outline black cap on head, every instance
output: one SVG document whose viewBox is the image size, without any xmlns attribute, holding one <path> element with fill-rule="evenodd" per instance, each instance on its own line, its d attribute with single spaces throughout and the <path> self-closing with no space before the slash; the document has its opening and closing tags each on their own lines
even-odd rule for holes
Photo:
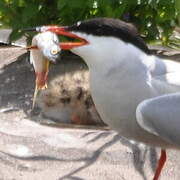
<svg viewBox="0 0 180 180">
<path fill-rule="evenodd" d="M 125 42 L 130 43 L 134 45 L 145 52 L 145 53 L 150 54 L 150 51 L 145 43 L 139 35 L 136 28 L 131 24 L 129 23 L 127 23 L 118 19 L 108 18 L 96 18 L 88 20 L 80 22 L 79 22 L 71 26 L 66 27 L 66 30 L 76 32 L 76 31 L 88 34 L 90 34 L 98 36 L 109 36 L 118 38 L 124 41 Z"/>
</svg>

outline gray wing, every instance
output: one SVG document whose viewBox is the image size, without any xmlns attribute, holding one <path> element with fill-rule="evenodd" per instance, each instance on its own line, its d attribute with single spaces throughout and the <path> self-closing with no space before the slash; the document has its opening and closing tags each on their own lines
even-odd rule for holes
<svg viewBox="0 0 180 180">
<path fill-rule="evenodd" d="M 157 57 L 156 56 L 154 62 L 149 68 L 149 69 L 151 73 L 151 83 L 154 89 L 157 90 L 158 94 L 166 94 L 180 91 L 180 63 L 175 62 L 170 60 L 163 60 Z"/>
<path fill-rule="evenodd" d="M 180 145 L 180 93 L 172 93 L 174 94 L 170 94 L 157 97 L 150 99 L 148 99 L 139 104 L 136 111 L 136 115 L 137 121 L 141 127 L 151 133 L 159 136 L 163 139 L 167 141 L 172 144 L 179 145 Z"/>
</svg>

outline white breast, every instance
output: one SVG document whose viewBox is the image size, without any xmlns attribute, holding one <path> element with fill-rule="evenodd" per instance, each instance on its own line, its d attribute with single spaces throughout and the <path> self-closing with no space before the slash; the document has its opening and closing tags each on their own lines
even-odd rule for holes
<svg viewBox="0 0 180 180">
<path fill-rule="evenodd" d="M 143 52 L 134 46 L 130 44 L 125 43 L 117 39 L 113 38 L 102 38 L 104 37 L 96 38 L 92 38 L 91 35 L 88 40 L 92 43 L 84 47 L 76 48 L 73 52 L 79 55 L 84 59 L 88 66 L 90 70 L 90 88 L 93 99 L 97 109 L 100 115 L 104 122 L 114 129 L 118 131 L 120 135 L 135 140 L 151 145 L 156 146 L 160 146 L 166 148 L 173 146 L 163 140 L 158 136 L 156 136 L 140 127 L 136 119 L 136 108 L 143 100 L 160 95 L 162 93 L 168 93 L 172 90 L 167 89 L 162 92 L 158 86 L 154 86 L 152 82 L 154 82 L 155 77 L 152 75 L 156 74 L 156 58 L 148 56 Z M 166 73 L 163 69 L 161 73 Z"/>
</svg>

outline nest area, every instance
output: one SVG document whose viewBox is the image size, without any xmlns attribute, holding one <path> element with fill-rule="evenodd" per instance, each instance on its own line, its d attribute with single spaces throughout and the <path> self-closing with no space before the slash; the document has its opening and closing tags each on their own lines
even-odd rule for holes
<svg viewBox="0 0 180 180">
<path fill-rule="evenodd" d="M 52 123 L 53 126 L 68 127 L 75 127 L 75 124 L 80 125 L 86 125 L 86 127 L 80 126 L 84 128 L 99 127 L 104 126 L 104 124 L 97 112 L 90 94 L 89 87 L 89 73 L 87 67 L 79 57 L 70 55 L 66 55 L 55 64 L 51 64 L 49 73 L 48 82 L 48 89 L 40 92 L 36 104 L 40 108 L 37 108 L 35 114 L 31 113 L 33 92 L 34 92 L 35 80 L 35 75 L 34 70 L 32 66 L 29 62 L 29 53 L 23 54 L 19 48 L 9 47 L 5 46 L 0 49 L 3 53 L 0 58 L 1 62 L 0 67 L 0 88 L 0 110 L 4 111 L 8 111 L 9 114 L 14 117 L 24 116 L 24 115 L 35 121 L 48 125 Z M 8 53 L 4 52 L 4 48 L 8 49 Z M 13 58 L 8 56 L 13 53 Z M 42 116 L 39 118 L 39 111 Z M 20 53 L 24 55 L 19 56 Z"/>
<path fill-rule="evenodd" d="M 41 91 L 37 99 L 37 105 L 41 110 L 42 115 L 49 118 L 61 123 L 70 123 L 84 125 L 104 125 L 104 124 L 97 112 L 90 94 L 89 87 L 89 73 L 87 67 L 79 58 L 75 56 L 65 57 L 58 64 L 52 65 L 51 64 L 49 76 L 48 89 Z"/>
<path fill-rule="evenodd" d="M 104 125 L 97 112 L 94 106 L 89 90 L 89 81 L 88 76 L 89 76 L 87 67 L 79 57 L 70 55 L 66 55 L 56 64 L 52 64 L 50 68 L 48 84 L 49 88 L 41 92 L 37 100 L 37 104 L 41 109 L 42 115 L 54 120 L 60 123 L 60 122 L 69 124 L 73 123 L 78 124 L 95 125 L 99 124 Z M 4 46 L 0 49 L 1 53 L 0 72 L 1 73 L 0 80 L 0 104 L 1 108 L 5 108 L 16 109 L 16 111 L 11 111 L 12 115 L 16 115 L 17 109 L 22 110 L 26 113 L 26 112 L 31 110 L 32 104 L 32 98 L 34 89 L 35 79 L 33 67 L 29 64 L 28 59 L 29 55 L 27 54 L 21 56 L 17 58 L 18 54 L 23 54 L 22 49 L 11 47 Z M 172 50 L 159 48 L 157 47 L 158 52 L 167 58 L 177 60 L 177 62 L 180 58 L 179 51 L 174 51 Z"/>
</svg>

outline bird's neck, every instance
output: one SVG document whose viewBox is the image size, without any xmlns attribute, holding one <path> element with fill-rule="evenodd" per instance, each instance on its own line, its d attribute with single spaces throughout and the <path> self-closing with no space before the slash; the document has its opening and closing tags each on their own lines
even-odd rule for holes
<svg viewBox="0 0 180 180">
<path fill-rule="evenodd" d="M 97 56 L 92 59 L 85 59 L 86 62 L 90 70 L 90 72 L 96 72 L 101 73 L 105 75 L 109 75 L 114 73 L 119 70 L 119 74 L 122 74 L 122 76 L 134 75 L 137 76 L 137 75 L 142 73 L 147 70 L 147 69 L 149 65 L 150 61 L 148 63 L 148 55 L 145 54 L 145 53 L 138 49 L 133 47 L 127 47 L 129 48 L 122 50 L 124 49 L 114 52 L 113 52 L 107 56 Z"/>
<path fill-rule="evenodd" d="M 105 97 L 111 97 L 106 101 L 110 103 L 112 95 L 115 94 L 110 92 L 119 92 L 113 96 L 115 100 L 117 95 L 121 101 L 121 103 L 117 102 L 121 107 L 121 109 L 129 107 L 129 103 L 132 104 L 132 98 L 134 98 L 135 106 L 143 99 L 142 92 L 147 88 L 148 84 L 147 82 L 151 79 L 149 72 L 149 67 L 151 62 L 146 54 L 140 50 L 131 46 L 127 46 L 128 50 L 126 49 L 122 49 L 107 57 L 104 56 L 105 59 L 99 59 L 96 57 L 92 60 L 93 62 L 89 65 L 90 73 L 90 85 L 92 93 L 97 97 L 100 97 L 102 93 L 105 95 L 100 100 L 104 101 Z M 144 95 L 148 97 L 150 96 L 150 92 L 148 90 L 147 95 L 145 92 Z M 106 102 L 101 102 L 98 104 L 102 104 Z M 88 63 L 91 60 L 87 60 Z M 127 97 L 125 99 L 122 97 Z M 103 92 L 102 91 L 103 88 Z"/>
<path fill-rule="evenodd" d="M 125 71 L 127 71 L 127 73 L 131 71 L 135 73 L 140 72 L 144 70 L 145 69 L 140 67 L 145 66 L 148 64 L 148 56 L 145 52 L 134 45 L 130 43 L 127 43 L 119 39 L 111 37 L 106 38 L 104 37 L 95 38 L 92 36 L 88 36 L 90 43 L 86 46 L 84 46 L 77 48 L 72 49 L 72 52 L 82 57 L 88 66 L 91 73 L 92 72 L 93 72 L 101 74 L 106 74 L 118 68 L 119 71 L 123 73 Z M 135 69 L 136 71 L 133 70 Z M 141 70 L 139 71 L 136 70 Z"/>
<path fill-rule="evenodd" d="M 90 35 L 86 35 L 85 38 L 90 43 L 82 47 L 73 48 L 71 51 L 76 54 L 80 56 L 85 61 L 91 71 L 92 70 L 97 69 L 101 71 L 107 69 L 110 67 L 116 66 L 120 64 L 127 64 L 125 65 L 132 64 L 137 64 L 141 61 L 147 58 L 142 57 L 147 56 L 145 52 L 137 47 L 133 44 L 124 41 L 118 38 L 112 37 L 105 37 L 103 36 L 99 37 Z M 77 35 L 84 37 L 83 34 Z"/>
</svg>

